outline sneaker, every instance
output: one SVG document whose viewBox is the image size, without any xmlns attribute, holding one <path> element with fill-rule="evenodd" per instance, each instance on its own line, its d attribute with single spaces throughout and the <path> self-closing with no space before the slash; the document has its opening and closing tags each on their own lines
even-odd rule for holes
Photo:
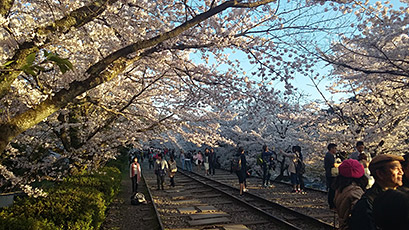
<svg viewBox="0 0 409 230">
<path fill-rule="evenodd" d="M 270 185 L 267 186 L 271 188 L 273 187 L 274 187 L 274 186 L 270 184 Z"/>
<path fill-rule="evenodd" d="M 297 190 L 292 190 L 291 193 L 297 193 Z"/>
<path fill-rule="evenodd" d="M 243 191 L 244 192 L 248 192 L 248 189 L 244 188 Z"/>
</svg>

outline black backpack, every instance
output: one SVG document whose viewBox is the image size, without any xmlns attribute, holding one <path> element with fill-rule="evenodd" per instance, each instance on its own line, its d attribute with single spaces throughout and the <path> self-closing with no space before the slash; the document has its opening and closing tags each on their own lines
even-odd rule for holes
<svg viewBox="0 0 409 230">
<path fill-rule="evenodd" d="M 232 160 L 232 171 L 235 172 L 240 170 L 241 168 L 241 160 L 240 156 L 234 156 Z"/>
<path fill-rule="evenodd" d="M 305 172 L 305 163 L 299 158 L 298 157 L 296 164 L 296 170 L 297 174 L 304 174 Z"/>
</svg>

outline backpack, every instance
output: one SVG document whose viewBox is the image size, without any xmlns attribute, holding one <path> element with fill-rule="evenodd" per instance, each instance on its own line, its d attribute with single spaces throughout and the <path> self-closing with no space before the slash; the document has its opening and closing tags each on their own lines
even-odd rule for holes
<svg viewBox="0 0 409 230">
<path fill-rule="evenodd" d="M 305 163 L 300 159 L 298 159 L 295 166 L 296 166 L 296 170 L 297 174 L 304 174 L 305 172 Z"/>
<path fill-rule="evenodd" d="M 241 168 L 241 161 L 240 156 L 234 156 L 232 160 L 232 171 L 239 171 Z"/>
<path fill-rule="evenodd" d="M 147 204 L 147 202 L 143 193 L 139 193 L 139 192 L 137 193 L 133 196 L 131 198 L 131 203 L 132 205 Z"/>
<path fill-rule="evenodd" d="M 175 172 L 173 173 L 177 172 L 177 166 L 178 165 L 169 163 L 170 172 Z"/>
</svg>

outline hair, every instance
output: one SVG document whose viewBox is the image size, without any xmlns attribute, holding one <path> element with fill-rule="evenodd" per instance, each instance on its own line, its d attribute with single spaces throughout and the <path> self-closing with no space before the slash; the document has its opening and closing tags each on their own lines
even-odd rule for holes
<svg viewBox="0 0 409 230">
<path fill-rule="evenodd" d="M 293 152 L 298 152 L 299 153 L 299 157 L 302 161 L 303 159 L 303 157 L 301 151 L 301 147 L 299 146 L 293 146 L 292 149 Z"/>
<path fill-rule="evenodd" d="M 373 215 L 376 225 L 381 229 L 386 230 L 390 229 L 397 230 L 404 230 L 408 229 L 409 223 L 409 195 L 407 190 L 404 191 L 400 190 L 387 190 L 379 195 L 374 201 L 373 211 Z"/>
<path fill-rule="evenodd" d="M 345 177 L 341 175 L 338 175 L 335 180 L 332 186 L 333 186 L 334 190 L 339 190 L 339 192 L 342 192 L 344 188 L 345 188 L 350 185 L 354 182 L 365 191 L 368 184 L 368 179 L 364 174 L 363 176 L 359 178 L 355 178 Z"/>
<path fill-rule="evenodd" d="M 158 157 L 161 157 L 162 159 L 162 153 L 160 153 L 159 152 Z"/>
<path fill-rule="evenodd" d="M 170 157 L 170 161 L 173 162 L 174 161 L 174 157 L 171 153 Z"/>
<path fill-rule="evenodd" d="M 356 147 L 363 146 L 364 144 L 364 142 L 363 141 L 359 141 L 356 143 Z"/>
<path fill-rule="evenodd" d="M 327 147 L 327 148 L 329 151 L 334 148 L 338 146 L 337 145 L 333 143 L 330 143 Z"/>
<path fill-rule="evenodd" d="M 244 150 L 244 148 L 243 147 L 239 147 L 238 150 L 238 154 L 241 154 Z"/>
<path fill-rule="evenodd" d="M 262 151 L 267 151 L 267 145 L 263 145 L 262 149 L 264 150 Z"/>
</svg>

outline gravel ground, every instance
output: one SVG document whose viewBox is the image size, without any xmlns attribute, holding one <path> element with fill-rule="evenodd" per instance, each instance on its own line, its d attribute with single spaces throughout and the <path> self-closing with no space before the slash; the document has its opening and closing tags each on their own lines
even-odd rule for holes
<svg viewBox="0 0 409 230">
<path fill-rule="evenodd" d="M 131 181 L 128 176 L 130 172 L 126 171 L 123 178 L 121 185 L 121 191 L 108 208 L 106 215 L 106 219 L 100 228 L 103 230 L 136 230 L 134 229 L 143 230 L 155 230 L 160 228 L 156 219 L 155 218 L 155 212 L 152 203 L 137 205 L 131 205 L 130 200 L 131 194 Z M 148 201 L 150 200 L 148 193 L 145 183 L 143 181 L 139 184 L 138 191 L 143 193 Z"/>
</svg>

